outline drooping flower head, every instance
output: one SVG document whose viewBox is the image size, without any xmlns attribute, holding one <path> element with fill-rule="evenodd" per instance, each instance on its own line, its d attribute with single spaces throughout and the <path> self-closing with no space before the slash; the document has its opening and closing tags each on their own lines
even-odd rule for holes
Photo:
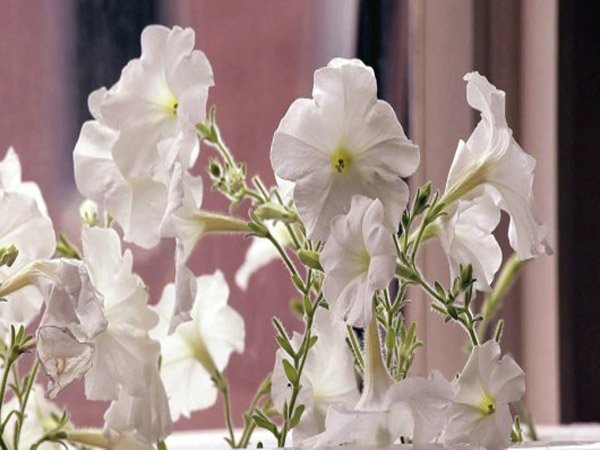
<svg viewBox="0 0 600 450">
<path fill-rule="evenodd" d="M 460 199 L 474 199 L 484 194 L 491 197 L 498 206 L 510 215 L 509 236 L 510 245 L 517 253 L 518 258 L 523 260 L 544 254 L 550 254 L 551 250 L 546 241 L 546 228 L 539 223 L 534 211 L 532 183 L 535 159 L 523 151 L 514 139 L 505 119 L 505 93 L 491 85 L 486 78 L 473 71 L 463 77 L 467 82 L 467 100 L 470 105 L 481 113 L 481 120 L 467 142 L 460 141 L 449 174 L 444 198 L 450 204 Z"/>
<path fill-rule="evenodd" d="M 483 446 L 491 450 L 507 447 L 510 443 L 510 436 L 513 422 L 508 403 L 519 401 L 525 391 L 524 378 L 524 373 L 512 358 L 505 356 L 500 359 L 500 347 L 493 339 L 481 345 L 474 347 L 470 356 L 458 379 L 454 381 L 455 393 L 453 403 L 448 413 L 449 420 L 445 434 L 445 439 L 447 443 L 465 442 Z"/>
<path fill-rule="evenodd" d="M 408 187 L 401 178 L 409 176 L 416 170 L 419 162 L 419 150 L 406 136 L 390 104 L 377 99 L 377 87 L 373 70 L 358 60 L 333 59 L 327 66 L 314 72 L 313 99 L 298 99 L 292 104 L 275 132 L 271 149 L 271 160 L 276 176 L 295 183 L 293 192 L 294 202 L 311 238 L 325 240 L 329 233 L 329 224 L 336 215 L 348 213 L 353 195 L 359 194 L 382 201 L 385 224 L 393 229 L 397 226 L 408 199 Z"/>
<path fill-rule="evenodd" d="M 209 407 L 216 401 L 217 391 L 211 379 L 217 371 L 222 372 L 227 365 L 232 351 L 243 352 L 245 332 L 243 318 L 227 304 L 229 289 L 222 273 L 218 271 L 213 274 L 201 276 L 194 280 L 196 284 L 194 303 L 191 312 L 191 320 L 178 325 L 173 334 L 168 334 L 168 330 L 176 294 L 176 286 L 172 284 L 166 286 L 160 301 L 155 308 L 161 319 L 152 336 L 160 340 L 162 354 L 161 375 L 169 400 L 172 418 L 175 422 L 180 416 L 190 417 L 191 412 Z"/>
<path fill-rule="evenodd" d="M 384 207 L 380 200 L 372 200 L 363 196 L 354 196 L 348 214 L 336 217 L 331 224 L 331 233 L 320 255 L 320 260 L 325 272 L 323 288 L 324 295 L 330 306 L 333 317 L 358 327 L 364 327 L 369 323 L 372 313 L 372 299 L 376 290 L 385 288 L 393 278 L 396 262 L 396 252 L 392 238 L 394 229 L 388 226 L 384 214 Z"/>
</svg>

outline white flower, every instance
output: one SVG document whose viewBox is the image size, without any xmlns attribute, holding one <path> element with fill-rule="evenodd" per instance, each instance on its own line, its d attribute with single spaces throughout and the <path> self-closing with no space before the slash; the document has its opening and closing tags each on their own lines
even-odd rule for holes
<svg viewBox="0 0 600 450">
<path fill-rule="evenodd" d="M 75 178 L 78 188 L 83 195 L 102 204 L 124 230 L 124 240 L 148 248 L 157 244 L 160 238 L 159 229 L 166 209 L 172 168 L 177 161 L 186 171 L 195 161 L 200 150 L 195 125 L 205 118 L 208 89 L 213 83 L 210 65 L 202 52 L 194 49 L 194 30 L 177 28 L 170 29 L 155 25 L 146 28 L 142 34 L 142 54 L 140 58 L 132 60 L 124 69 L 120 80 L 108 90 L 101 88 L 89 96 L 89 108 L 95 120 L 86 122 L 83 126 L 74 153 Z"/>
<path fill-rule="evenodd" d="M 171 284 L 166 286 L 156 309 L 161 319 L 153 334 L 160 340 L 162 353 L 161 376 L 168 395 L 172 420 L 176 420 L 181 416 L 189 417 L 192 411 L 204 409 L 215 403 L 217 392 L 211 379 L 216 373 L 224 370 L 233 351 L 243 352 L 245 331 L 243 318 L 227 304 L 229 289 L 222 273 L 218 271 L 213 274 L 201 276 L 196 279 L 196 293 L 191 313 L 191 321 L 179 324 L 173 334 L 168 335 L 168 327 L 175 301 L 175 285 Z"/>
<path fill-rule="evenodd" d="M 41 212 L 35 200 L 22 192 L 4 193 L 0 192 L 0 249 L 14 245 L 18 251 L 18 256 L 10 268 L 6 265 L 0 267 L 0 283 L 4 282 L 32 261 L 51 257 L 55 250 L 56 245 L 54 231 L 51 220 Z M 0 339 L 4 339 L 9 331 L 11 325 L 22 325 L 27 326 L 40 312 L 43 302 L 43 298 L 40 292 L 32 286 L 28 286 L 20 290 L 9 294 L 6 302 L 0 302 Z"/>
<path fill-rule="evenodd" d="M 524 393 L 524 373 L 512 358 L 505 356 L 500 360 L 500 348 L 495 341 L 491 340 L 474 348 L 464 368 L 455 383 L 455 398 L 448 414 L 449 419 L 445 435 L 446 443 L 466 442 L 481 445 L 491 450 L 504 448 L 510 444 L 510 436 L 513 422 L 508 403 L 518 401 Z"/>
<path fill-rule="evenodd" d="M 149 338 L 148 333 L 158 322 L 158 315 L 148 307 L 148 292 L 139 277 L 132 273 L 132 253 L 128 250 L 122 253 L 119 236 L 113 229 L 82 227 L 83 260 L 86 265 L 95 288 L 102 294 L 104 311 L 108 324 L 106 330 L 96 336 L 93 366 L 85 375 L 86 398 L 93 400 L 116 400 L 119 395 L 119 389 L 138 396 L 146 391 L 146 384 L 142 382 L 147 365 L 157 365 L 160 348 L 159 344 Z"/>
<path fill-rule="evenodd" d="M 60 417 L 62 412 L 59 407 L 44 397 L 43 387 L 35 382 L 33 385 L 24 411 L 25 415 L 19 438 L 19 448 L 29 448 L 47 433 L 55 427 L 56 423 L 52 417 L 53 415 Z M 5 431 L 2 437 L 10 450 L 18 450 L 13 447 L 14 431 L 14 415 L 5 428 Z M 8 411 L 18 410 L 20 406 L 17 398 L 15 396 L 3 406 L 3 422 Z M 41 450 L 58 450 L 62 448 L 61 444 L 56 443 L 47 442 L 38 448 Z"/>
<path fill-rule="evenodd" d="M 163 385 L 160 378 L 156 364 L 147 364 L 145 368 L 145 372 L 140 382 L 144 390 L 138 395 L 133 395 L 121 390 L 118 400 L 112 403 L 105 413 L 104 434 L 115 449 L 124 449 L 151 446 L 164 439 L 171 433 L 172 425 L 169 410 L 169 401 Z M 135 441 L 140 441 L 144 446 Z"/>
<path fill-rule="evenodd" d="M 34 182 L 22 182 L 21 175 L 21 166 L 17 155 L 11 146 L 0 164 L 0 248 L 7 248 L 13 245 L 18 249 L 18 256 L 10 268 L 6 265 L 0 267 L 0 283 L 1 283 L 33 260 L 50 258 L 54 252 L 56 244 L 54 231 L 51 220 L 47 217 L 47 209 L 39 188 Z M 0 339 L 4 339 L 10 329 L 10 325 L 22 325 L 27 326 L 40 311 L 43 300 L 41 294 L 34 288 L 28 287 L 8 296 L 9 301 L 0 303 Z"/>
<path fill-rule="evenodd" d="M 354 367 L 354 358 L 351 351 L 346 342 L 346 327 L 343 322 L 337 321 L 333 322 L 330 314 L 325 308 L 319 308 L 315 314 L 313 329 L 313 335 L 318 337 L 316 344 L 311 349 L 306 360 L 300 381 L 302 388 L 297 400 L 298 404 L 303 404 L 306 408 L 299 423 L 293 430 L 294 445 L 309 437 L 325 431 L 325 419 L 328 407 L 333 405 L 351 408 L 356 402 L 359 396 Z M 282 358 L 289 358 L 281 348 L 276 353 L 275 367 L 273 371 L 271 394 L 275 407 L 281 411 L 285 400 L 289 400 L 291 393 L 282 365 Z M 301 336 L 294 333 L 292 345 L 296 351 L 301 343 Z"/>
<path fill-rule="evenodd" d="M 460 141 L 448 177 L 445 198 L 450 204 L 461 198 L 466 199 L 476 198 L 483 193 L 490 196 L 498 206 L 510 215 L 509 240 L 519 259 L 523 260 L 552 252 L 546 241 L 546 228 L 538 222 L 534 212 L 532 183 L 535 159 L 523 151 L 513 138 L 511 129 L 507 125 L 505 115 L 505 93 L 495 88 L 487 79 L 476 72 L 472 72 L 463 77 L 467 82 L 467 101 L 474 108 L 481 112 L 481 120 L 467 142 Z"/>
<path fill-rule="evenodd" d="M 379 199 L 374 200 L 361 196 L 354 196 L 347 216 L 337 216 L 331 224 L 331 233 L 320 255 L 320 260 L 325 272 L 323 288 L 324 295 L 330 306 L 333 317 L 344 320 L 353 326 L 364 327 L 369 323 L 372 312 L 372 298 L 376 290 L 387 287 L 393 276 L 395 268 L 396 252 L 392 239 L 394 229 L 388 227 L 384 220 L 384 207 Z"/>
<path fill-rule="evenodd" d="M 115 162 L 125 176 L 145 175 L 157 160 L 158 147 L 167 139 L 172 139 L 181 134 L 185 134 L 185 142 L 178 156 L 182 164 L 187 168 L 195 161 L 198 151 L 198 142 L 194 126 L 205 119 L 208 90 L 213 84 L 212 69 L 205 55 L 200 50 L 194 50 L 195 34 L 191 28 L 182 29 L 178 26 L 171 29 L 158 25 L 151 25 L 144 29 L 141 36 L 141 55 L 139 59 L 131 60 L 123 70 L 120 80 L 107 93 L 100 107 L 104 123 L 120 133 L 111 149 Z"/>
<path fill-rule="evenodd" d="M 452 212 L 438 220 L 437 233 L 448 258 L 452 280 L 459 274 L 459 265 L 472 265 L 474 278 L 476 279 L 476 288 L 480 290 L 489 291 L 494 277 L 502 262 L 502 250 L 492 233 L 500 221 L 500 211 L 489 197 L 483 196 L 471 201 L 459 200 L 452 208 Z"/>
<path fill-rule="evenodd" d="M 249 281 L 252 275 L 272 262 L 280 258 L 280 254 L 274 245 L 267 239 L 260 237 L 253 237 L 251 243 L 246 252 L 244 261 L 235 274 L 235 281 L 238 287 L 243 290 L 247 290 Z M 283 248 L 287 246 L 291 241 L 291 237 L 284 223 L 280 222 L 266 221 L 264 223 L 269 229 L 272 235 Z"/>
<path fill-rule="evenodd" d="M 95 338 L 107 328 L 107 322 L 103 310 L 103 300 L 101 295 L 92 284 L 85 264 L 77 260 L 57 259 L 34 261 L 26 266 L 5 281 L 0 287 L 0 295 L 7 295 L 29 285 L 35 286 L 42 294 L 46 304 L 46 308 L 36 333 L 38 357 L 49 379 L 48 394 L 52 398 L 65 386 L 84 375 L 91 367 L 93 358 Z"/>
<path fill-rule="evenodd" d="M 282 120 L 274 135 L 271 151 L 271 162 L 277 176 L 294 183 L 294 202 L 306 226 L 310 238 L 325 240 L 329 233 L 329 224 L 336 215 L 347 212 L 353 196 L 357 194 L 380 199 L 384 207 L 386 225 L 393 229 L 397 226 L 408 199 L 408 187 L 401 178 L 410 176 L 419 165 L 419 150 L 405 135 L 390 105 L 376 98 L 377 87 L 373 70 L 358 60 L 333 59 L 327 66 L 316 71 L 314 75 L 313 99 L 299 99 L 294 102 Z"/>
</svg>

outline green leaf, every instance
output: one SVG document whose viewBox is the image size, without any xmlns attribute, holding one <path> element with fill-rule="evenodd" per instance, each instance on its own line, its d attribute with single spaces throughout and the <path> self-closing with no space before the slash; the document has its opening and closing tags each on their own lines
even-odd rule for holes
<svg viewBox="0 0 600 450">
<path fill-rule="evenodd" d="M 297 384 L 299 379 L 297 371 L 287 359 L 283 359 L 282 362 L 285 374 L 288 379 L 291 383 L 295 385 Z"/>
<path fill-rule="evenodd" d="M 276 335 L 276 340 L 280 347 L 289 355 L 293 358 L 296 358 L 296 354 L 288 340 L 279 335 L 277 337 Z"/>
<path fill-rule="evenodd" d="M 291 429 L 295 428 L 298 424 L 305 409 L 305 405 L 301 404 L 295 410 L 290 421 L 289 425 L 289 429 Z"/>
<path fill-rule="evenodd" d="M 278 433 L 276 425 L 268 419 L 258 414 L 253 414 L 252 418 L 257 426 L 266 429 L 271 432 L 274 436 L 278 437 Z"/>
</svg>

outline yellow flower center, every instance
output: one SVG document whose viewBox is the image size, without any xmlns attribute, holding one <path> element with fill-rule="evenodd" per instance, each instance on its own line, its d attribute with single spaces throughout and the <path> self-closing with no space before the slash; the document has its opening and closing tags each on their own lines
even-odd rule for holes
<svg viewBox="0 0 600 450">
<path fill-rule="evenodd" d="M 348 171 L 352 163 L 352 156 L 346 147 L 341 144 L 332 154 L 330 159 L 332 167 L 334 171 L 340 174 Z"/>
<path fill-rule="evenodd" d="M 484 416 L 488 416 L 494 414 L 496 409 L 495 405 L 496 401 L 494 397 L 489 394 L 484 392 L 481 400 L 478 406 L 479 409 Z"/>
<path fill-rule="evenodd" d="M 176 96 L 171 92 L 169 92 L 166 99 L 165 100 L 164 105 L 170 115 L 176 116 L 177 114 L 178 104 L 178 100 Z"/>
</svg>

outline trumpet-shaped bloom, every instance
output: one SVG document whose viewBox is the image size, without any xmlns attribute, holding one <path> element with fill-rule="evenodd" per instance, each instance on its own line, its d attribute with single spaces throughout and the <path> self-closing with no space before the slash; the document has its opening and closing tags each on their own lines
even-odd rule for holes
<svg viewBox="0 0 600 450">
<path fill-rule="evenodd" d="M 316 71 L 314 76 L 313 99 L 296 99 L 285 115 L 274 135 L 271 151 L 271 161 L 276 175 L 285 180 L 294 182 L 294 202 L 311 238 L 324 240 L 328 237 L 330 221 L 337 215 L 347 213 L 353 196 L 359 194 L 379 199 L 383 205 L 386 225 L 393 229 L 397 226 L 408 199 L 408 188 L 402 178 L 413 174 L 419 163 L 419 150 L 406 136 L 390 105 L 376 98 L 377 87 L 373 70 L 358 60 L 333 59 L 327 66 Z"/>
<path fill-rule="evenodd" d="M 354 196 L 348 215 L 335 217 L 331 225 L 331 233 L 320 255 L 320 260 L 325 272 L 323 288 L 324 295 L 330 306 L 333 317 L 343 320 L 356 327 L 364 327 L 369 323 L 372 312 L 372 299 L 375 291 L 386 287 L 392 279 L 395 269 L 396 251 L 392 240 L 393 228 L 388 227 L 384 219 L 384 207 L 379 199 L 374 200 L 361 196 Z"/>
<path fill-rule="evenodd" d="M 326 310 L 320 307 L 315 314 L 313 329 L 314 335 L 318 337 L 317 343 L 311 349 L 306 360 L 300 381 L 302 387 L 297 401 L 306 407 L 299 424 L 293 429 L 293 440 L 295 444 L 301 442 L 305 439 L 325 431 L 325 418 L 329 407 L 334 405 L 340 407 L 352 408 L 359 396 L 354 367 L 354 358 L 346 342 L 346 328 L 343 322 L 339 321 L 332 322 L 331 314 Z M 285 400 L 289 400 L 291 393 L 282 365 L 282 359 L 289 358 L 281 348 L 276 352 L 276 360 L 273 372 L 271 394 L 275 406 L 281 411 Z M 292 340 L 293 349 L 297 350 L 301 343 L 301 337 L 295 333 Z"/>
<path fill-rule="evenodd" d="M 461 198 L 466 199 L 476 198 L 483 193 L 490 196 L 499 207 L 510 215 L 509 237 L 510 245 L 517 253 L 518 258 L 523 260 L 544 254 L 550 254 L 551 250 L 546 241 L 546 228 L 538 222 L 533 206 L 533 173 L 535 165 L 535 159 L 523 151 L 514 139 L 505 119 L 505 93 L 491 85 L 485 77 L 475 72 L 467 74 L 464 78 L 467 82 L 467 100 L 470 105 L 481 113 L 481 120 L 467 142 L 460 141 L 448 177 L 445 197 L 451 203 Z"/>
<path fill-rule="evenodd" d="M 78 188 L 83 195 L 103 204 L 105 208 L 123 228 L 125 240 L 147 248 L 153 247 L 160 239 L 160 227 L 167 205 L 171 171 L 176 161 L 186 171 L 195 161 L 200 150 L 195 125 L 205 118 L 208 89 L 213 84 L 211 67 L 203 53 L 194 49 L 194 32 L 190 29 L 149 26 L 142 33 L 142 56 L 133 60 L 123 69 L 121 79 L 110 89 L 101 88 L 89 96 L 89 108 L 94 119 L 84 124 L 74 152 L 75 177 Z"/>
<path fill-rule="evenodd" d="M 130 394 L 141 395 L 147 390 L 143 381 L 147 365 L 154 365 L 158 364 L 159 343 L 149 338 L 148 333 L 158 322 L 158 316 L 148 305 L 148 293 L 141 279 L 132 272 L 132 256 L 129 250 L 122 253 L 120 239 L 113 229 L 84 227 L 82 231 L 83 260 L 87 267 L 93 284 L 103 297 L 104 314 L 107 320 L 107 329 L 94 338 L 95 349 L 92 368 L 86 373 L 85 380 L 86 395 L 88 399 L 99 400 L 117 400 L 120 389 Z"/>
<path fill-rule="evenodd" d="M 455 396 L 448 414 L 449 419 L 445 435 L 445 439 L 447 443 L 467 442 L 483 446 L 491 450 L 504 448 L 510 444 L 510 436 L 513 422 L 508 403 L 518 401 L 524 393 L 524 373 L 512 358 L 505 356 L 500 360 L 500 346 L 492 340 L 474 348 L 464 368 L 455 383 Z"/>
<path fill-rule="evenodd" d="M 438 222 L 437 233 L 448 258 L 452 279 L 458 275 L 460 265 L 472 264 L 477 289 L 486 291 L 490 291 L 492 281 L 502 262 L 502 252 L 498 243 L 492 233 L 500 221 L 500 211 L 489 197 L 483 196 L 473 201 L 460 200 L 454 207 L 454 211 L 447 216 L 442 217 Z"/>
<path fill-rule="evenodd" d="M 205 119 L 208 90 L 213 84 L 212 69 L 205 55 L 200 50 L 194 50 L 195 36 L 193 29 L 176 27 L 171 29 L 158 25 L 150 25 L 143 30 L 141 38 L 141 55 L 139 59 L 131 60 L 123 70 L 120 80 L 108 92 L 101 105 L 102 116 L 106 124 L 120 133 L 111 149 L 115 162 L 125 176 L 145 174 L 156 163 L 159 147 L 169 140 L 185 134 L 178 157 L 186 168 L 193 164 L 198 154 L 198 141 L 194 126 Z"/>
<path fill-rule="evenodd" d="M 212 405 L 216 401 L 217 391 L 211 379 L 216 373 L 224 370 L 233 351 L 243 352 L 245 332 L 243 318 L 227 304 L 229 289 L 222 273 L 218 271 L 213 274 L 201 276 L 196 279 L 196 293 L 191 313 L 191 320 L 178 325 L 173 334 L 168 334 L 169 323 L 175 302 L 176 286 L 172 284 L 165 286 L 160 302 L 155 306 L 161 320 L 153 332 L 153 336 L 160 340 L 162 352 L 161 375 L 168 396 L 172 420 L 176 420 L 181 416 L 189 417 L 192 411 L 204 409 Z"/>
</svg>

